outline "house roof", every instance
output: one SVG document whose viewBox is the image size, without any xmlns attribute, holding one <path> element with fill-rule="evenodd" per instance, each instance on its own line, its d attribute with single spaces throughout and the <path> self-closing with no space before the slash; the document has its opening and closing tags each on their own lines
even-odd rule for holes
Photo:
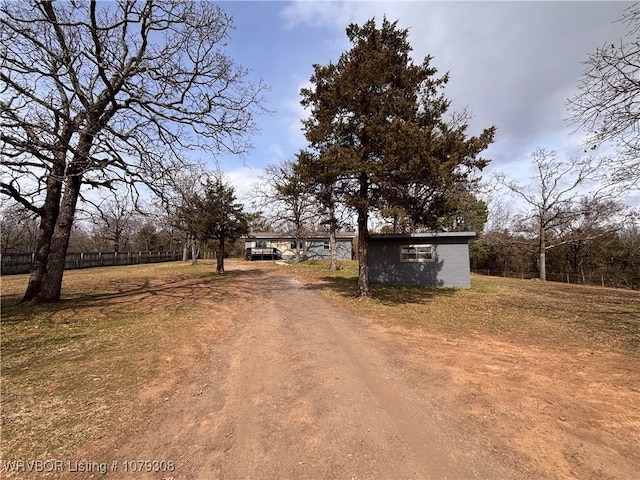
<svg viewBox="0 0 640 480">
<path fill-rule="evenodd" d="M 268 232 L 261 232 L 245 236 L 244 239 L 266 239 L 289 240 L 295 240 L 295 235 L 286 233 Z M 329 233 L 319 232 L 321 233 L 314 233 L 300 236 L 300 239 L 311 240 L 329 239 Z M 336 234 L 336 239 L 351 239 L 355 238 L 356 234 L 355 232 L 340 232 Z"/>
<path fill-rule="evenodd" d="M 427 239 L 450 238 L 470 239 L 476 237 L 476 232 L 467 231 L 463 232 L 437 232 L 415 233 L 410 233 L 402 234 L 398 233 L 380 234 L 371 234 L 370 238 L 375 240 L 394 239 Z"/>
</svg>

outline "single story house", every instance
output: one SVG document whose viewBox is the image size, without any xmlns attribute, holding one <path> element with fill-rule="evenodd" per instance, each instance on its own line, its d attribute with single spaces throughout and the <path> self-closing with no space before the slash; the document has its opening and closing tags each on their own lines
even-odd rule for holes
<svg viewBox="0 0 640 480">
<path fill-rule="evenodd" d="M 282 259 L 287 260 L 294 259 L 296 255 L 296 240 L 294 235 L 275 233 L 257 233 L 245 237 L 245 255 L 248 260 L 269 260 Z M 306 260 L 330 259 L 329 233 L 317 233 L 307 235 L 299 239 L 300 258 Z M 337 252 L 337 259 L 342 260 L 350 260 L 354 257 L 353 241 L 356 233 L 343 232 L 336 234 Z"/>
<path fill-rule="evenodd" d="M 440 232 L 438 233 L 389 234 L 371 234 L 369 246 L 369 280 L 374 283 L 402 285 L 415 285 L 471 288 L 470 278 L 469 241 L 476 236 L 475 232 Z"/>
</svg>

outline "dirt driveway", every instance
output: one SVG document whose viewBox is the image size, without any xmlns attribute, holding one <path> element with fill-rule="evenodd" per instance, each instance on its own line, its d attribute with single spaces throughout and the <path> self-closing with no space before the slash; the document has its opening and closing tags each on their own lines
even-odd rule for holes
<svg viewBox="0 0 640 480">
<path fill-rule="evenodd" d="M 568 408 L 562 403 L 571 385 L 563 387 L 541 379 L 539 371 L 526 377 L 525 368 L 543 360 L 551 371 L 556 359 L 541 351 L 435 336 L 411 337 L 358 320 L 308 286 L 276 269 L 261 269 L 260 264 L 233 263 L 238 281 L 234 283 L 237 311 L 227 311 L 233 325 L 225 341 L 212 345 L 205 365 L 194 368 L 194 377 L 161 402 L 149 426 L 101 455 L 111 458 L 175 462 L 175 471 L 153 474 L 124 472 L 122 461 L 118 473 L 109 473 L 108 478 L 223 479 L 271 478 L 290 479 L 441 479 L 638 478 L 639 455 L 632 444 L 617 441 L 619 431 L 611 433 L 608 446 L 572 436 L 573 415 L 595 414 L 589 404 L 580 406 L 580 393 Z M 638 433 L 638 417 L 626 418 L 628 431 Z M 620 401 L 619 392 L 602 392 L 604 402 L 610 394 Z M 571 363 L 558 366 L 570 370 Z"/>
</svg>

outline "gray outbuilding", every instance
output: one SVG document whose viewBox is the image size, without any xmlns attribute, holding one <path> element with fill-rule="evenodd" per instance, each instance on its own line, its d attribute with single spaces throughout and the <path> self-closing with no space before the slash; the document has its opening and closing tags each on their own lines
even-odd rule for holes
<svg viewBox="0 0 640 480">
<path fill-rule="evenodd" d="M 476 236 L 475 232 L 441 232 L 439 233 L 390 234 L 371 234 L 369 245 L 369 280 L 374 283 L 401 285 L 414 285 L 471 288 L 469 252 L 468 242 Z"/>
</svg>

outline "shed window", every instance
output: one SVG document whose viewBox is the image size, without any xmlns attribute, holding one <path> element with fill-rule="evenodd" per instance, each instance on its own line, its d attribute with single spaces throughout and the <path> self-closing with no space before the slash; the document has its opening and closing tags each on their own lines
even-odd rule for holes
<svg viewBox="0 0 640 480">
<path fill-rule="evenodd" d="M 298 241 L 297 245 L 295 240 L 294 240 L 290 242 L 290 248 L 291 250 L 295 250 L 296 248 L 296 244 L 298 249 L 302 249 L 303 247 L 302 241 Z"/>
<path fill-rule="evenodd" d="M 434 261 L 434 249 L 433 245 L 422 244 L 420 245 L 406 245 L 400 246 L 400 262 L 429 262 Z"/>
<path fill-rule="evenodd" d="M 323 249 L 325 250 L 329 250 L 330 248 L 330 243 L 328 241 L 324 241 L 323 244 Z"/>
</svg>

